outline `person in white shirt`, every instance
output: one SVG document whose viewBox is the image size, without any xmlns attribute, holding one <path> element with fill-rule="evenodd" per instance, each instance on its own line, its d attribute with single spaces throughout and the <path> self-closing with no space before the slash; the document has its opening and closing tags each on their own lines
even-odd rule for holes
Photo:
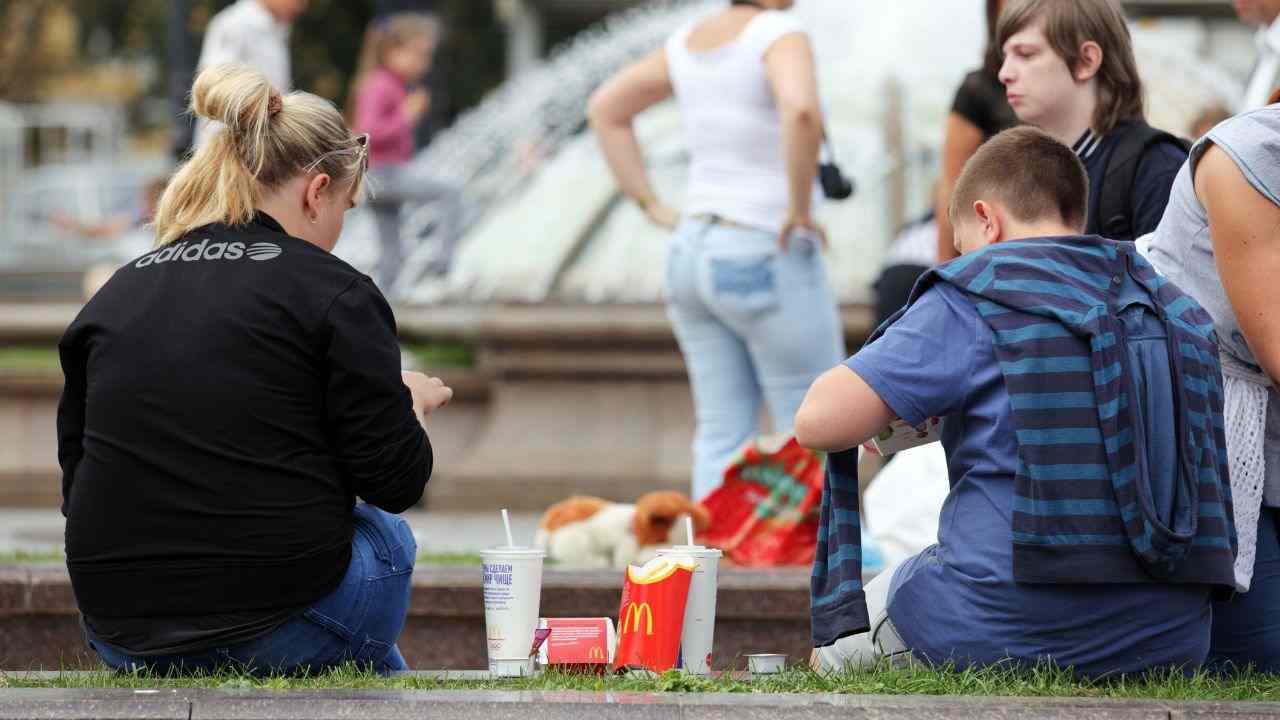
<svg viewBox="0 0 1280 720">
<path fill-rule="evenodd" d="M 206 30 L 197 71 L 221 64 L 235 62 L 242 63 L 262 73 L 272 85 L 284 94 L 292 88 L 289 37 L 291 24 L 307 9 L 308 0 L 238 0 L 213 16 Z M 200 120 L 197 125 L 194 145 L 198 148 L 209 136 L 213 129 L 208 121 Z"/>
<path fill-rule="evenodd" d="M 668 311 L 689 372 L 696 415 L 692 496 L 700 501 L 720 485 L 725 469 L 741 446 L 757 434 L 760 407 L 767 404 L 775 431 L 788 430 L 809 386 L 822 372 L 845 356 L 842 329 L 822 253 L 826 235 L 813 216 L 819 149 L 823 133 L 814 59 L 807 32 L 789 10 L 794 0 L 734 0 L 677 30 L 662 47 L 619 72 L 598 89 L 590 102 L 589 120 L 622 193 L 634 201 L 653 223 L 673 231 L 667 266 Z M 650 181 L 632 119 L 646 109 L 674 95 L 683 117 L 690 156 L 689 178 L 682 214 L 660 201 Z"/>
<path fill-rule="evenodd" d="M 1247 86 L 1242 106 L 1238 110 L 1242 112 L 1266 106 L 1273 92 L 1280 83 L 1280 0 L 1232 0 L 1237 15 L 1243 23 L 1260 26 L 1255 41 L 1260 54 Z"/>
</svg>

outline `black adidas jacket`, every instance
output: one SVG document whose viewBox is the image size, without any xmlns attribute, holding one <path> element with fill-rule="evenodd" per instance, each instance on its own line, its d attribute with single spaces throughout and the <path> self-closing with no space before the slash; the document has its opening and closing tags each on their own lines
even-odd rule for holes
<svg viewBox="0 0 1280 720">
<path fill-rule="evenodd" d="M 357 497 L 391 512 L 402 512 L 420 499 L 432 468 L 432 450 L 400 376 L 400 359 L 392 310 L 371 280 L 341 260 L 306 241 L 289 236 L 275 220 L 261 213 L 248 227 L 203 227 L 122 267 L 85 307 L 63 336 L 59 349 L 66 383 L 57 418 L 68 566 L 79 606 L 98 635 L 137 652 L 216 645 L 233 629 L 239 639 L 267 629 L 333 591 L 348 568 L 353 529 L 352 508 Z"/>
</svg>

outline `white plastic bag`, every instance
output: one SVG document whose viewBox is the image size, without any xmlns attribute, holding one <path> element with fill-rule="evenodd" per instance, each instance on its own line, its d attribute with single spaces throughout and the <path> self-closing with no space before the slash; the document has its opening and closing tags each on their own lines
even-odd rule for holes
<svg viewBox="0 0 1280 720">
<path fill-rule="evenodd" d="M 901 451 L 877 474 L 864 493 L 863 528 L 875 541 L 887 566 L 892 566 L 936 543 L 940 510 L 949 490 L 946 456 L 941 444 L 936 442 Z"/>
</svg>

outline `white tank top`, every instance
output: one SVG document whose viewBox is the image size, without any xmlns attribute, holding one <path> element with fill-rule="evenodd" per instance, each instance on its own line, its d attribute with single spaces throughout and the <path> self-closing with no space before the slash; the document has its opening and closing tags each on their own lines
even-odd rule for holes
<svg viewBox="0 0 1280 720">
<path fill-rule="evenodd" d="M 781 229 L 790 206 L 781 119 L 766 72 L 763 55 L 783 35 L 805 31 L 796 18 L 780 11 L 765 11 L 753 17 L 735 40 L 706 52 L 690 52 L 687 41 L 698 21 L 684 26 L 667 40 L 666 53 L 670 78 L 683 118 L 691 160 L 685 214 L 712 213 L 746 225 L 776 232 Z"/>
</svg>

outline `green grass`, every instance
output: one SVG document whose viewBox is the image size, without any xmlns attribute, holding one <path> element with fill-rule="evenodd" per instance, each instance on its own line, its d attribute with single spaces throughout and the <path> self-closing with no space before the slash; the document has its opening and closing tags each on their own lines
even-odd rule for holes
<svg viewBox="0 0 1280 720">
<path fill-rule="evenodd" d="M 405 350 L 415 357 L 426 371 L 446 369 L 466 369 L 474 367 L 475 359 L 473 351 L 466 346 L 457 344 L 421 344 L 411 343 L 403 346 Z"/>
<path fill-rule="evenodd" d="M 50 346 L 13 346 L 0 348 L 0 371 L 43 372 L 62 372 L 57 348 Z"/>
<path fill-rule="evenodd" d="M 310 677 L 286 678 L 256 678 L 230 673 L 176 679 L 99 671 L 35 680 L 0 673 L 0 688 L 209 688 L 281 690 L 338 689 L 436 690 L 457 689 L 700 693 L 704 692 L 994 696 L 1017 697 L 1063 697 L 1153 699 L 1172 701 L 1280 701 L 1280 676 L 1245 674 L 1228 678 L 1202 673 L 1189 677 L 1176 673 L 1153 673 L 1141 676 L 1100 681 L 1076 680 L 1068 671 L 1049 667 L 1034 669 L 991 669 L 959 671 L 918 667 L 903 669 L 881 668 L 826 677 L 800 668 L 762 679 L 699 678 L 672 672 L 655 679 L 569 675 L 551 672 L 533 678 L 496 681 L 470 681 L 412 677 L 386 678 L 353 668 L 343 668 Z"/>
<path fill-rule="evenodd" d="M 416 561 L 418 566 L 472 566 L 479 569 L 481 564 L 481 558 L 479 554 L 465 553 L 420 553 Z"/>
<path fill-rule="evenodd" d="M 482 562 L 479 554 L 465 553 L 419 553 L 417 560 L 418 566 L 473 566 L 478 568 Z M 0 552 L 0 565 L 13 564 L 60 564 L 66 561 L 62 552 L 54 551 L 40 552 L 18 551 Z"/>
<path fill-rule="evenodd" d="M 47 551 L 35 552 L 19 550 L 20 551 L 0 552 L 0 565 L 13 564 L 43 564 L 62 563 L 66 560 L 62 552 L 54 551 Z"/>
</svg>

